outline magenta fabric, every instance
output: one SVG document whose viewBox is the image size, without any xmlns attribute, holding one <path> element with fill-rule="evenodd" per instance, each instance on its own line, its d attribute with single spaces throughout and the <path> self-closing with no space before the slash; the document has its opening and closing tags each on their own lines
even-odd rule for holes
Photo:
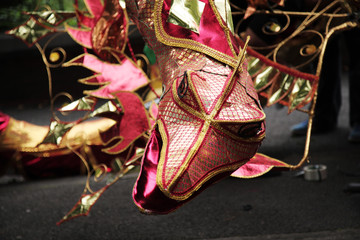
<svg viewBox="0 0 360 240">
<path fill-rule="evenodd" d="M 165 196 L 162 192 L 157 186 L 156 181 L 157 166 L 159 160 L 160 152 L 162 145 L 160 134 L 158 131 L 154 130 L 147 145 L 142 162 L 140 173 L 134 187 L 133 192 L 133 198 L 136 205 L 146 213 L 150 214 L 153 213 L 160 213 L 165 214 L 174 210 L 181 205 L 181 202 L 171 199 Z"/>
<path fill-rule="evenodd" d="M 241 178 L 252 178 L 260 176 L 268 172 L 273 168 L 276 167 L 280 167 L 286 170 L 290 167 L 289 165 L 279 160 L 270 157 L 263 154 L 257 153 L 254 157 L 250 159 L 250 161 L 245 164 L 233 173 L 232 172 L 231 176 Z"/>
<path fill-rule="evenodd" d="M 113 93 L 120 91 L 134 91 L 147 84 L 148 84 L 148 79 L 140 69 L 131 61 L 125 58 L 121 64 L 114 64 L 106 62 L 98 58 L 94 55 L 88 54 L 84 54 L 72 60 L 67 64 L 68 66 L 77 65 L 81 65 L 95 72 L 97 74 L 92 77 L 87 78 L 84 80 L 80 80 L 87 84 L 94 85 L 98 85 L 102 86 L 98 89 L 93 91 L 89 91 L 89 94 L 99 98 L 112 99 L 114 98 Z"/>
<path fill-rule="evenodd" d="M 171 0 L 164 0 L 164 3 L 162 11 L 162 22 L 166 33 L 173 37 L 181 38 L 186 39 L 191 39 L 195 41 L 203 44 L 230 56 L 233 56 L 225 34 L 219 34 L 224 32 L 219 23 L 210 5 L 208 0 L 200 0 L 205 3 L 205 6 L 200 23 L 199 30 L 199 34 L 196 33 L 190 30 L 174 24 L 167 22 L 171 5 Z M 238 44 L 233 35 L 234 34 L 230 34 L 232 44 L 234 48 L 237 53 L 239 52 Z M 227 24 L 222 21 L 225 26 Z"/>
<path fill-rule="evenodd" d="M 105 152 L 111 154 L 116 154 L 120 153 L 124 151 L 133 143 L 147 132 L 150 127 L 147 113 L 142 101 L 138 95 L 134 93 L 125 91 L 120 91 L 113 94 L 118 100 L 122 107 L 123 116 L 122 114 L 120 119 L 118 119 L 116 124 L 108 130 L 101 133 L 100 134 L 103 142 L 113 142 L 112 146 L 110 146 L 103 150 Z"/>
<path fill-rule="evenodd" d="M 160 155 L 162 144 L 160 133 L 155 129 L 152 133 L 146 147 L 141 166 L 140 172 L 132 193 L 134 202 L 144 214 L 166 214 L 175 210 L 191 200 L 211 185 L 229 176 L 230 172 L 224 172 L 217 175 L 204 183 L 204 185 L 192 195 L 184 201 L 178 201 L 165 196 L 161 190 L 157 187 L 156 180 L 157 167 Z"/>
<path fill-rule="evenodd" d="M 103 3 L 101 0 L 84 0 L 85 3 L 87 7 L 90 11 L 93 16 L 101 16 L 104 10 Z"/>
<path fill-rule="evenodd" d="M 6 128 L 9 122 L 10 118 L 9 116 L 1 112 L 0 113 L 0 134 L 4 131 L 5 131 Z"/>
</svg>

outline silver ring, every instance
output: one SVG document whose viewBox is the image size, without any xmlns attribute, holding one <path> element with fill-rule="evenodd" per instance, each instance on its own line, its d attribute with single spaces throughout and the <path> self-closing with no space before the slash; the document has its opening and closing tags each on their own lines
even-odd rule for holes
<svg viewBox="0 0 360 240">
<path fill-rule="evenodd" d="M 305 180 L 310 181 L 321 181 L 327 178 L 327 165 L 317 164 L 315 165 L 309 165 L 304 167 L 304 176 Z"/>
</svg>

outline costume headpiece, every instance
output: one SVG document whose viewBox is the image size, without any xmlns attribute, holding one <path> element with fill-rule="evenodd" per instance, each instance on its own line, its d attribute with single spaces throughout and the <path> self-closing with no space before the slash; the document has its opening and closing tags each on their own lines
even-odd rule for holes
<svg viewBox="0 0 360 240">
<path fill-rule="evenodd" d="M 158 117 L 145 151 L 139 176 L 135 185 L 133 193 L 134 201 L 143 212 L 150 213 L 168 213 L 194 197 L 203 189 L 221 178 L 228 176 L 251 158 L 256 152 L 264 136 L 264 123 L 265 115 L 262 110 L 244 61 L 245 50 L 239 51 L 234 44 L 234 39 L 229 29 L 220 15 L 213 1 L 204 1 L 203 14 L 198 24 L 198 33 L 194 34 L 193 30 L 165 21 L 171 17 L 169 13 L 177 1 L 156 1 L 154 19 L 139 21 L 138 28 L 149 35 L 155 34 L 147 26 L 152 24 L 141 24 L 141 22 L 154 22 L 156 38 L 149 42 L 157 54 L 161 69 L 164 86 L 164 92 L 159 105 Z M 214 40 L 204 44 L 209 36 Z M 138 8 L 147 8 L 146 3 Z M 182 29 L 182 32 L 173 30 Z M 152 38 L 145 36 L 148 40 Z M 168 52 L 173 54 L 163 54 Z"/>
</svg>

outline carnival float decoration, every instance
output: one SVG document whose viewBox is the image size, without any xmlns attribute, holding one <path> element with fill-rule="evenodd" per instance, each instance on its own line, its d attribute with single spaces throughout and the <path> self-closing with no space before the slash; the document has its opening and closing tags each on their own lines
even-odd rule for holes
<svg viewBox="0 0 360 240">
<path fill-rule="evenodd" d="M 309 160 L 309 151 L 312 125 L 317 97 L 317 89 L 322 68 L 324 55 L 329 40 L 335 34 L 352 28 L 359 27 L 359 16 L 360 2 L 356 0 L 344 1 L 329 1 L 325 0 L 317 1 L 307 0 L 303 1 L 286 1 L 284 6 L 267 4 L 262 10 L 250 11 L 254 18 L 248 22 L 242 17 L 246 12 L 239 1 L 230 1 L 233 11 L 235 31 L 243 40 L 248 33 L 254 37 L 247 50 L 248 70 L 253 79 L 254 85 L 262 100 L 263 106 L 268 107 L 278 104 L 288 108 L 288 115 L 294 111 L 299 111 L 308 115 L 308 125 L 303 155 L 298 164 L 286 166 L 292 169 L 297 169 Z M 272 159 L 268 156 L 261 157 Z"/>
<path fill-rule="evenodd" d="M 136 166 L 140 166 L 139 175 L 133 190 L 133 200 L 143 213 L 167 214 L 190 200 L 214 182 L 230 175 L 243 178 L 260 176 L 275 167 L 283 169 L 296 169 L 308 160 L 311 130 L 322 60 L 329 39 L 333 33 L 358 26 L 359 1 L 318 1 L 298 11 L 286 9 L 287 2 L 277 1 L 257 10 L 251 0 L 249 7 L 236 1 L 219 1 L 207 0 L 181 1 L 159 0 L 138 2 L 121 0 L 84 0 L 87 9 L 80 9 L 76 1 L 72 12 L 56 11 L 46 7 L 38 11 L 28 12 L 29 21 L 7 32 L 23 40 L 29 47 L 35 46 L 41 54 L 48 75 L 50 100 L 53 117 L 49 126 L 38 126 L 1 115 L 1 152 L 11 152 L 11 158 L 25 174 L 45 177 L 55 168 L 63 168 L 67 171 L 85 169 L 88 177 L 83 193 L 74 207 L 59 223 L 81 215 L 86 215 L 105 190 Z M 261 108 L 280 103 L 288 107 L 288 113 L 298 110 L 309 114 L 309 123 L 304 154 L 298 164 L 292 165 L 256 152 L 265 135 L 265 115 Z M 99 88 L 84 91 L 84 97 L 75 100 L 67 93 L 52 94 L 52 68 L 78 66 L 91 70 L 93 74 L 77 81 Z M 261 15 L 272 16 L 261 27 L 263 33 L 271 37 L 273 42 L 260 46 L 253 45 L 245 37 L 247 20 Z M 66 51 L 60 46 L 49 51 L 48 45 L 61 32 L 69 34 L 76 43 L 83 47 L 83 53 L 73 59 L 67 59 Z M 145 53 L 133 53 L 129 26 L 136 26 L 146 42 Z M 66 114 L 76 112 L 84 113 L 82 117 L 70 122 L 61 121 L 58 112 Z M 90 179 L 93 175 L 96 180 L 104 180 L 105 186 L 97 190 L 91 190 Z M 13 147 L 11 137 L 17 132 L 28 140 Z M 63 95 L 71 102 L 55 110 L 54 101 Z M 38 41 L 46 37 L 47 41 L 42 47 Z M 70 26 L 68 22 L 75 19 L 77 23 Z M 310 103 L 310 110 L 303 110 Z M 314 72 L 310 66 L 316 66 Z"/>
</svg>

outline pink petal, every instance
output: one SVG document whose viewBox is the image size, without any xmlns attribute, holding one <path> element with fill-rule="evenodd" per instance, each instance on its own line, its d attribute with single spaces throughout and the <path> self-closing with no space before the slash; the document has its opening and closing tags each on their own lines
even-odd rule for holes
<svg viewBox="0 0 360 240">
<path fill-rule="evenodd" d="M 279 160 L 270 157 L 263 154 L 257 153 L 252 159 L 242 166 L 237 170 L 231 174 L 231 176 L 241 178 L 252 178 L 260 176 L 268 172 L 274 167 L 282 167 L 287 168 L 291 167 L 287 164 Z"/>
<path fill-rule="evenodd" d="M 87 30 L 80 29 L 76 29 L 68 26 L 66 26 L 66 30 L 71 37 L 78 43 L 83 46 L 87 48 L 92 48 L 91 35 L 91 31 Z"/>
<path fill-rule="evenodd" d="M 104 8 L 104 6 L 102 4 L 101 0 L 86 0 L 84 1 L 89 11 L 97 18 L 101 16 L 103 12 Z"/>
<path fill-rule="evenodd" d="M 107 63 L 97 58 L 93 55 L 85 54 L 83 60 L 83 65 L 88 68 L 93 70 L 93 71 L 102 74 L 95 77 L 97 83 L 101 84 L 105 84 L 105 87 L 99 89 L 91 92 L 91 95 L 102 98 L 113 98 L 112 93 L 122 90 L 123 91 L 133 91 L 148 83 L 148 80 L 144 73 L 138 68 L 130 61 L 125 58 L 121 65 L 119 64 L 115 64 Z"/>
</svg>

